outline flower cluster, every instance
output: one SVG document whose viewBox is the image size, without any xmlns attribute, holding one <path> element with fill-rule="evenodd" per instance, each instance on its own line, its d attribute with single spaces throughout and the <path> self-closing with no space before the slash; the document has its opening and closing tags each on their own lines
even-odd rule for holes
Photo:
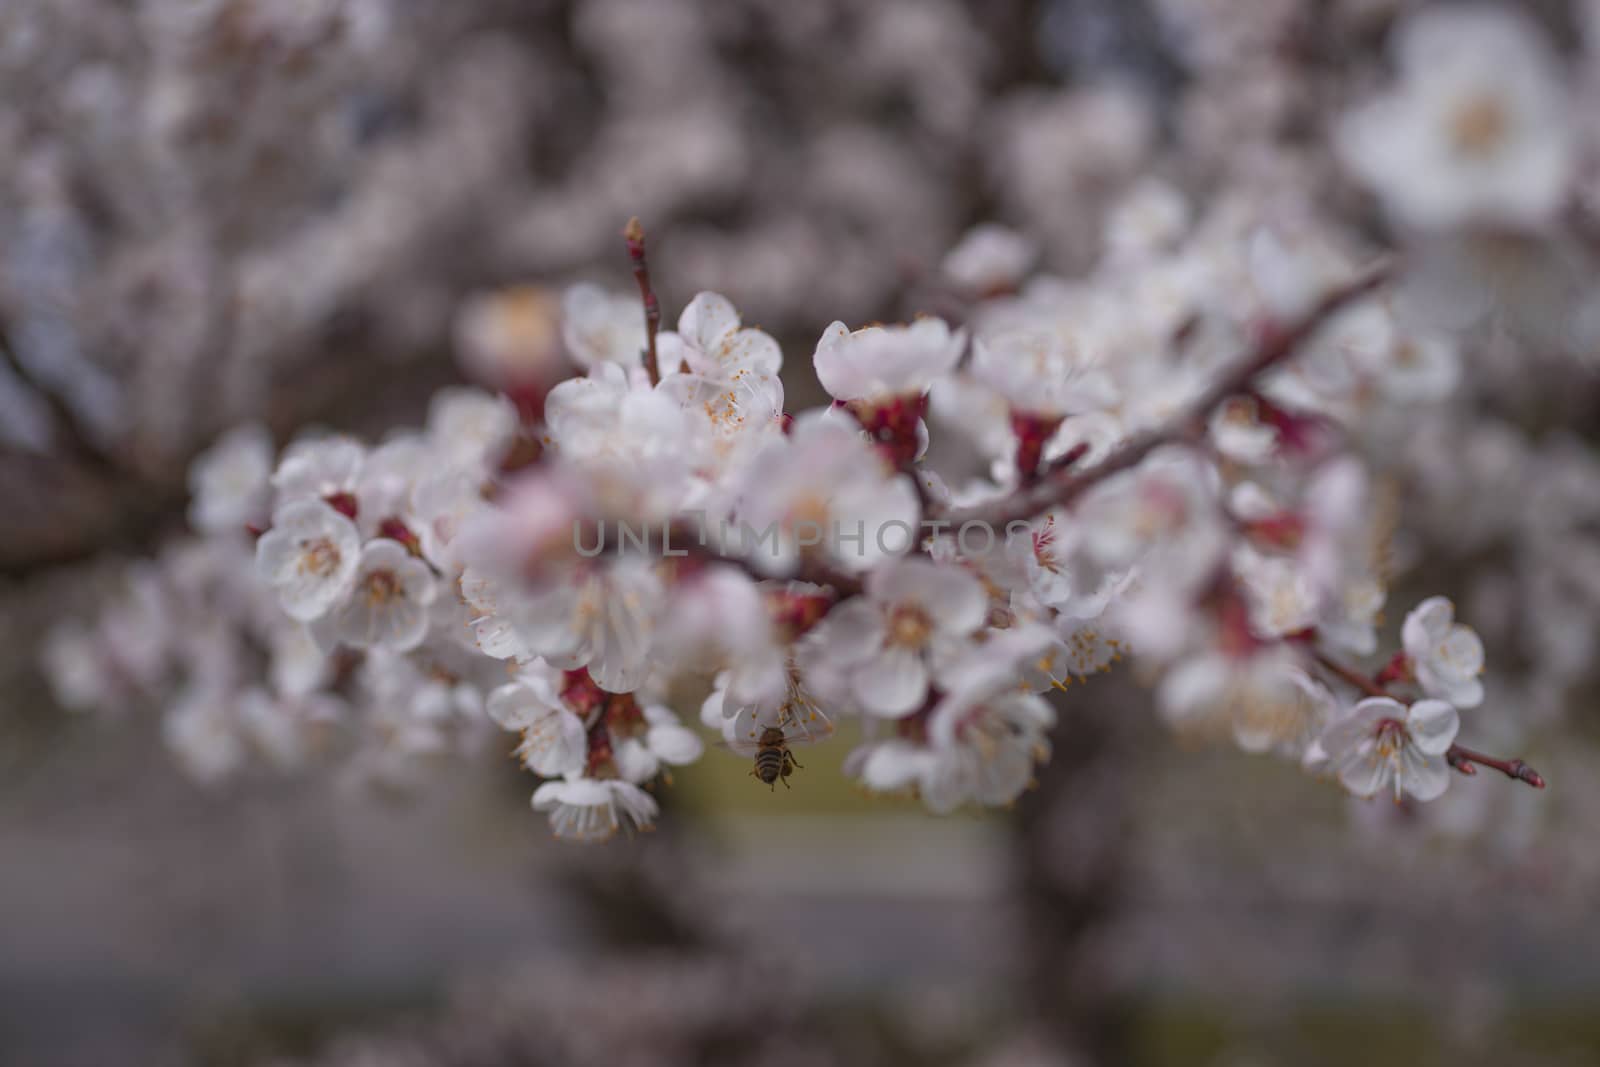
<svg viewBox="0 0 1600 1067">
<path fill-rule="evenodd" d="M 698 293 L 663 332 L 636 222 L 626 231 L 641 297 L 580 284 L 554 306 L 518 289 L 474 300 L 460 332 L 476 372 L 506 395 L 455 389 L 438 394 L 424 428 L 371 445 L 343 436 L 304 436 L 276 455 L 260 431 L 236 431 L 194 465 L 191 523 L 222 561 L 253 549 L 254 592 L 242 591 L 273 686 L 237 697 L 202 664 L 169 719 L 169 735 L 188 763 L 214 778 L 241 764 L 251 748 L 300 751 L 302 731 L 361 706 L 359 736 L 412 755 L 478 735 L 486 722 L 518 735 L 516 758 L 542 780 L 532 798 L 559 836 L 592 840 L 654 821 L 654 789 L 705 752 L 695 719 L 768 786 L 789 785 L 799 749 L 858 726 L 845 771 L 871 791 L 914 793 L 932 811 L 1013 803 L 1058 743 L 1054 691 L 1131 655 L 1154 680 L 1160 713 L 1177 729 L 1229 736 L 1244 750 L 1286 757 L 1358 794 L 1431 799 L 1480 766 L 1541 786 L 1532 769 L 1457 745 L 1463 714 L 1484 703 L 1484 645 L 1439 596 L 1406 615 L 1397 652 L 1377 658 L 1394 552 L 1384 496 L 1364 447 L 1377 431 L 1451 401 L 1469 370 L 1458 336 L 1388 283 L 1395 274 L 1309 203 L 1290 213 L 1229 195 L 1202 206 L 1152 178 L 1134 186 L 1108 218 L 1099 260 L 1079 277 L 1029 276 L 1033 242 L 996 226 L 973 231 L 944 263 L 962 315 L 822 329 L 808 362 L 832 404 L 800 413 L 786 408 L 782 348 L 717 292 Z M 1473 13 L 1421 17 L 1401 34 L 1399 88 L 1349 116 L 1337 139 L 1351 171 L 1408 227 L 1543 226 L 1566 196 L 1572 141 L 1553 64 L 1521 23 Z M 84 634 L 68 631 L 50 645 L 58 686 L 74 703 L 98 703 L 109 687 L 82 672 Z M 578 375 L 555 380 L 555 338 Z M 537 359 L 524 358 L 519 330 L 537 335 Z"/>
</svg>

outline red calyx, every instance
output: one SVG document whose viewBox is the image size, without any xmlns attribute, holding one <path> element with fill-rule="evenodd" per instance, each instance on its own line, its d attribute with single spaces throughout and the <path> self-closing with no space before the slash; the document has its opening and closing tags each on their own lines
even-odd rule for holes
<svg viewBox="0 0 1600 1067">
<path fill-rule="evenodd" d="M 1047 416 L 1025 412 L 1013 411 L 1011 415 L 1011 426 L 1016 439 L 1015 461 L 1021 485 L 1030 485 L 1038 480 L 1044 447 L 1063 421 L 1060 416 Z"/>
<path fill-rule="evenodd" d="M 337 492 L 324 498 L 325 502 L 334 509 L 352 520 L 356 519 L 359 511 L 358 501 L 354 494 L 347 492 Z"/>
<path fill-rule="evenodd" d="M 1242 659 L 1254 654 L 1263 644 L 1254 633 L 1250 625 L 1248 605 L 1235 589 L 1227 589 L 1219 595 L 1215 610 L 1216 618 L 1220 631 L 1219 645 L 1222 652 L 1231 658 Z"/>
<path fill-rule="evenodd" d="M 1284 452 L 1294 455 L 1311 455 L 1323 451 L 1334 431 L 1329 421 L 1320 416 L 1287 410 L 1273 403 L 1258 392 L 1251 391 L 1245 395 L 1255 403 L 1259 421 L 1274 428 L 1278 434 L 1280 446 Z"/>
<path fill-rule="evenodd" d="M 1252 520 L 1243 523 L 1244 531 L 1251 539 L 1272 547 L 1289 550 L 1297 548 L 1303 539 L 1306 529 L 1306 523 L 1303 517 L 1295 513 L 1286 511 L 1262 519 Z"/>
<path fill-rule="evenodd" d="M 784 590 L 769 593 L 767 599 L 769 615 L 776 626 L 791 640 L 803 635 L 819 622 L 833 604 L 833 598 L 819 594 L 798 594 Z"/>
<path fill-rule="evenodd" d="M 575 714 L 583 718 L 606 702 L 607 695 L 593 680 L 586 668 L 581 667 L 575 670 L 563 672 L 561 694 L 562 699 Z"/>
<path fill-rule="evenodd" d="M 420 540 L 400 518 L 392 516 L 381 521 L 378 528 L 379 536 L 393 540 L 404 546 L 411 555 L 421 558 L 422 553 Z"/>
<path fill-rule="evenodd" d="M 918 425 L 927 408 L 927 397 L 921 393 L 878 400 L 852 400 L 843 405 L 851 412 L 862 427 L 873 439 L 880 451 L 897 469 L 907 466 L 916 459 L 919 449 Z"/>
<path fill-rule="evenodd" d="M 1408 655 L 1403 651 L 1398 651 L 1379 672 L 1375 679 L 1378 685 L 1383 686 L 1398 682 L 1410 682 L 1414 680 L 1411 662 Z"/>
</svg>

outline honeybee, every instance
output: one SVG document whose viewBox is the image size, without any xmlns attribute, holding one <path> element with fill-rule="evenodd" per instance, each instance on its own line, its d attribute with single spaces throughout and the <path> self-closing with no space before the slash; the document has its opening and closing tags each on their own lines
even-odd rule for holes
<svg viewBox="0 0 1600 1067">
<path fill-rule="evenodd" d="M 743 735 L 725 742 L 725 746 L 744 755 L 754 755 L 754 766 L 749 774 L 774 790 L 780 781 L 790 789 L 788 779 L 795 769 L 803 769 L 803 765 L 795 758 L 791 746 L 819 741 L 832 734 L 834 727 L 826 716 L 808 702 L 794 701 L 785 705 L 780 713 L 778 725 L 762 727 L 752 722 L 743 728 Z"/>
<path fill-rule="evenodd" d="M 768 785 L 775 791 L 776 783 L 780 780 L 789 788 L 788 778 L 794 769 L 803 767 L 794 756 L 789 746 L 789 739 L 781 727 L 767 727 L 762 733 L 757 742 L 754 767 L 750 773 L 761 782 Z"/>
</svg>

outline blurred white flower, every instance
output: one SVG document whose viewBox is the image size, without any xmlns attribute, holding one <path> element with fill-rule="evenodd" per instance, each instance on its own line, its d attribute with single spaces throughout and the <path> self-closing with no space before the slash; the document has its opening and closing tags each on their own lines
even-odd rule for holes
<svg viewBox="0 0 1600 1067">
<path fill-rule="evenodd" d="M 493 470 L 510 447 L 518 427 L 517 411 L 506 398 L 470 388 L 451 388 L 439 391 L 430 401 L 426 433 L 434 462 L 476 470 Z"/>
<path fill-rule="evenodd" d="M 1339 130 L 1337 142 L 1344 165 L 1375 189 L 1400 222 L 1431 229 L 1468 224 L 1536 226 L 1550 221 L 1565 199 L 1576 155 L 1565 79 L 1549 46 L 1525 18 L 1506 8 L 1486 6 L 1431 8 L 1412 17 L 1400 28 L 1395 47 L 1402 81 L 1394 91 L 1349 116 Z"/>
<path fill-rule="evenodd" d="M 215 784 L 237 772 L 247 762 L 248 747 L 241 733 L 234 704 L 236 697 L 228 688 L 199 683 L 187 686 L 166 712 L 162 725 L 164 742 L 182 764 L 191 778 L 204 785 Z"/>
<path fill-rule="evenodd" d="M 982 297 L 1014 290 L 1019 286 L 1038 255 L 1038 246 L 1036 242 L 1006 227 L 990 223 L 976 226 L 969 230 L 947 254 L 940 265 L 944 275 L 965 291 Z"/>
<path fill-rule="evenodd" d="M 582 367 L 591 370 L 605 363 L 617 364 L 625 371 L 642 367 L 642 357 L 647 341 L 645 315 L 638 295 L 614 294 L 589 284 L 579 284 L 567 289 L 562 300 L 562 334 L 569 356 Z"/>
<path fill-rule="evenodd" d="M 756 564 L 775 576 L 793 573 L 803 551 L 812 551 L 853 573 L 863 573 L 887 558 L 905 553 L 919 544 L 920 507 L 914 486 L 906 476 L 892 473 L 883 460 L 848 422 L 822 414 L 797 419 L 790 436 L 771 441 L 740 475 L 734 532 L 751 543 L 746 547 Z"/>
<path fill-rule="evenodd" d="M 354 522 L 317 499 L 300 499 L 281 508 L 274 514 L 272 527 L 256 543 L 256 569 L 263 580 L 276 589 L 284 610 L 293 620 L 310 621 L 323 616 L 351 590 L 360 561 L 360 537 Z"/>
<path fill-rule="evenodd" d="M 990 336 L 979 335 L 974 341 L 972 375 L 1004 397 L 1014 411 L 1044 416 L 1065 416 L 1104 409 L 1113 405 L 1119 396 L 1113 381 L 1078 335 L 1064 336 L 1060 331 L 1016 329 Z"/>
<path fill-rule="evenodd" d="M 1282 646 L 1274 646 L 1246 657 L 1232 657 L 1209 652 L 1184 660 L 1169 671 L 1158 690 L 1158 702 L 1164 716 L 1178 729 L 1204 729 L 1224 725 L 1241 749 L 1256 753 L 1274 751 L 1293 757 L 1303 756 L 1327 725 L 1335 709 L 1333 694 L 1305 673 L 1294 654 Z"/>
<path fill-rule="evenodd" d="M 349 495 L 353 501 L 358 488 L 367 450 L 361 442 L 347 436 L 331 436 L 297 440 L 286 448 L 270 481 L 277 492 L 276 507 L 280 508 L 292 502 L 307 500 L 327 501 Z"/>
<path fill-rule="evenodd" d="M 965 344 L 965 334 L 952 331 L 941 318 L 920 318 L 909 325 L 869 326 L 851 332 L 842 322 L 833 322 L 824 332 L 814 352 L 814 367 L 824 389 L 837 401 L 876 401 L 924 394 L 934 382 L 954 369 Z"/>
<path fill-rule="evenodd" d="M 219 533 L 243 530 L 247 524 L 264 521 L 268 514 L 271 497 L 270 479 L 273 471 L 273 448 L 271 438 L 264 426 L 248 424 L 230 431 L 194 461 L 189 470 L 189 489 L 191 496 L 188 515 L 191 526 L 201 533 Z"/>
<path fill-rule="evenodd" d="M 456 318 L 454 331 L 459 361 L 469 378 L 506 391 L 540 390 L 548 388 L 571 371 L 562 350 L 562 303 L 551 291 L 539 286 L 523 285 L 475 296 L 466 301 Z"/>
<path fill-rule="evenodd" d="M 654 799 L 636 785 L 616 779 L 601 780 L 581 777 L 568 777 L 562 780 L 545 782 L 533 793 L 532 802 L 535 811 L 549 811 L 552 830 L 557 838 L 585 842 L 603 841 L 612 837 L 621 829 L 650 827 L 659 810 Z"/>
<path fill-rule="evenodd" d="M 398 653 L 414 648 L 428 635 L 429 609 L 439 591 L 430 567 L 395 541 L 379 538 L 363 547 L 350 593 L 331 613 L 336 638 L 356 648 L 385 647 Z"/>
<path fill-rule="evenodd" d="M 612 758 L 620 776 L 629 782 L 643 784 L 655 779 L 664 765 L 683 766 L 697 761 L 704 752 L 704 743 L 697 734 L 682 725 L 677 716 L 664 706 L 647 704 L 638 709 L 643 721 L 635 724 L 619 738 L 617 729 L 612 731 Z"/>
</svg>

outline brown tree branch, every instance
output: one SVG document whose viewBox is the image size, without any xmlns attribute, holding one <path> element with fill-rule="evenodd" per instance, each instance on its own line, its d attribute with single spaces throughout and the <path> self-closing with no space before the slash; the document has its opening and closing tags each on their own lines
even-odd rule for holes
<svg viewBox="0 0 1600 1067">
<path fill-rule="evenodd" d="M 1096 466 L 1074 475 L 1067 469 L 1051 472 L 1040 480 L 997 501 L 949 512 L 942 517 L 954 527 L 976 522 L 998 529 L 1014 521 L 1031 519 L 1049 509 L 1072 501 L 1090 488 L 1119 473 L 1134 468 L 1159 447 L 1195 438 L 1204 431 L 1207 418 L 1226 400 L 1248 389 L 1260 376 L 1294 354 L 1332 316 L 1382 285 L 1392 275 L 1392 264 L 1385 259 L 1367 268 L 1345 283 L 1329 291 L 1297 323 L 1265 330 L 1255 350 L 1215 382 L 1191 407 L 1187 414 L 1171 423 L 1129 441 Z"/>
<path fill-rule="evenodd" d="M 1481 765 L 1500 772 L 1510 778 L 1521 781 L 1537 789 L 1545 789 L 1546 780 L 1521 758 L 1503 759 L 1487 755 L 1457 744 L 1452 744 L 1445 754 L 1450 766 L 1464 775 L 1471 776 L 1476 774 L 1476 765 Z M 1330 674 L 1368 696 L 1396 699 L 1387 686 L 1338 661 L 1323 651 L 1313 651 L 1314 661 Z"/>
<path fill-rule="evenodd" d="M 1445 755 L 1451 766 L 1459 772 L 1470 776 L 1476 774 L 1475 763 L 1500 772 L 1508 777 L 1521 781 L 1537 789 L 1545 789 L 1546 781 L 1538 772 L 1521 759 L 1504 760 L 1483 754 L 1459 745 L 1452 745 Z"/>
<path fill-rule="evenodd" d="M 632 217 L 624 229 L 623 235 L 646 315 L 647 343 L 644 355 L 646 369 L 652 386 L 659 384 L 661 378 L 657 350 L 657 338 L 661 316 L 660 305 L 650 280 L 645 250 L 645 233 L 638 217 Z"/>
<path fill-rule="evenodd" d="M 53 443 L 62 449 L 64 458 L 78 463 L 97 476 L 112 479 L 136 477 L 136 472 L 123 463 L 115 451 L 102 446 L 84 426 L 66 398 L 37 379 L 16 353 L 10 341 L 8 323 L 0 317 L 0 360 L 15 379 L 27 390 L 39 398 L 49 412 Z"/>
</svg>

